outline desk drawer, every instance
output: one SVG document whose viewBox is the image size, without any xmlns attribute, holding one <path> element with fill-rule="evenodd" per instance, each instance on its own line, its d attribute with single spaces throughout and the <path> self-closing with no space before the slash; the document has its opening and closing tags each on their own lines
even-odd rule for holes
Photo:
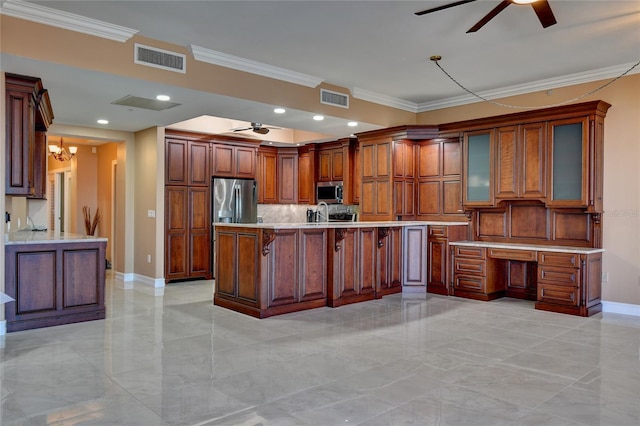
<svg viewBox="0 0 640 426">
<path fill-rule="evenodd" d="M 485 277 L 481 276 L 476 276 L 460 274 L 456 274 L 455 279 L 454 285 L 455 289 L 482 293 L 486 293 L 486 281 Z"/>
<path fill-rule="evenodd" d="M 455 247 L 455 254 L 456 258 L 459 257 L 471 258 L 482 259 L 486 259 L 486 249 L 482 247 L 457 246 Z"/>
<path fill-rule="evenodd" d="M 448 228 L 447 226 L 429 226 L 428 229 L 428 237 L 431 238 L 446 238 L 448 234 L 447 232 Z"/>
<path fill-rule="evenodd" d="M 538 283 L 538 289 L 537 300 L 540 302 L 544 302 L 576 307 L 580 305 L 580 291 L 579 287 L 556 286 L 557 285 L 542 284 Z"/>
<path fill-rule="evenodd" d="M 565 267 L 571 267 L 576 268 L 580 267 L 580 258 L 579 254 L 569 253 L 551 252 L 540 251 L 538 254 L 538 264 L 551 265 Z"/>
<path fill-rule="evenodd" d="M 538 264 L 538 284 L 549 284 L 568 287 L 578 287 L 580 284 L 580 270 L 575 268 L 563 268 L 554 266 L 550 266 L 543 264 Z"/>
<path fill-rule="evenodd" d="M 469 259 L 461 258 L 456 258 L 454 266 L 455 268 L 454 272 L 457 274 L 468 274 L 484 276 L 486 275 L 486 261 L 482 260 Z"/>
<path fill-rule="evenodd" d="M 512 260 L 527 261 L 537 261 L 537 255 L 536 251 L 528 250 L 524 250 L 502 249 L 491 248 L 489 251 L 489 257 L 493 258 L 502 259 Z"/>
</svg>

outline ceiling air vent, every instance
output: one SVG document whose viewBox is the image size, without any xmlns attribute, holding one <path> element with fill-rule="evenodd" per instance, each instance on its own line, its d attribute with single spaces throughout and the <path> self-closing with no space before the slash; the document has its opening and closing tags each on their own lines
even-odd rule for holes
<svg viewBox="0 0 640 426">
<path fill-rule="evenodd" d="M 349 108 L 349 95 L 324 89 L 320 89 L 321 98 L 320 99 L 320 103 L 335 106 L 343 108 Z"/>
<path fill-rule="evenodd" d="M 135 43 L 135 49 L 134 62 L 138 64 L 182 73 L 186 73 L 186 55 L 160 49 Z"/>
<path fill-rule="evenodd" d="M 139 97 L 132 95 L 128 95 L 124 97 L 115 101 L 111 102 L 111 104 L 145 109 L 157 111 L 162 111 L 182 104 L 170 102 L 153 99 Z"/>
</svg>

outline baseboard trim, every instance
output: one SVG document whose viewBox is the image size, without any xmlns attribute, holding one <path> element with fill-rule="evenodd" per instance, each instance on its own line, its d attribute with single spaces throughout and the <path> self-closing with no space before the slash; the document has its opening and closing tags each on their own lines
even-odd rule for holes
<svg viewBox="0 0 640 426">
<path fill-rule="evenodd" d="M 2 335 L 6 335 L 6 320 L 0 320 L 0 336 Z"/>
<path fill-rule="evenodd" d="M 139 274 L 133 274 L 135 275 L 134 280 L 139 283 L 151 286 L 155 288 L 161 288 L 165 287 L 165 279 L 163 278 L 153 278 Z"/>
<path fill-rule="evenodd" d="M 623 303 L 616 302 L 602 301 L 602 311 L 606 313 L 611 313 L 628 315 L 635 316 L 640 316 L 640 305 L 631 304 Z"/>
</svg>

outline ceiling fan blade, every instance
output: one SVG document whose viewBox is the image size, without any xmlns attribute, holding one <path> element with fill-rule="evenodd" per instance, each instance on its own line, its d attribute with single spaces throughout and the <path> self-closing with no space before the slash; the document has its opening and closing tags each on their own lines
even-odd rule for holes
<svg viewBox="0 0 640 426">
<path fill-rule="evenodd" d="M 461 0 L 456 2 L 444 5 L 429 9 L 418 12 L 415 12 L 415 15 L 421 16 L 430 13 L 449 8 L 457 6 L 476 1 L 477 0 Z"/>
<path fill-rule="evenodd" d="M 269 129 L 265 127 L 257 127 L 252 130 L 256 133 L 262 134 L 266 134 L 269 133 Z"/>
<path fill-rule="evenodd" d="M 544 28 L 551 26 L 557 23 L 557 22 L 550 6 L 547 0 L 542 0 L 531 4 L 540 22 Z"/>
<path fill-rule="evenodd" d="M 251 127 L 239 127 L 237 128 L 233 128 L 229 130 L 235 132 L 250 130 L 253 128 Z"/>
<path fill-rule="evenodd" d="M 511 0 L 504 0 L 486 15 L 472 27 L 466 32 L 469 33 L 476 32 L 507 7 L 511 4 Z"/>
</svg>

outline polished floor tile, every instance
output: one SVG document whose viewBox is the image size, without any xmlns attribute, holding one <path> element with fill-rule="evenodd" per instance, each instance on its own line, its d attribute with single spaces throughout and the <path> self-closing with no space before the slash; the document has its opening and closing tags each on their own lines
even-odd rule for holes
<svg viewBox="0 0 640 426">
<path fill-rule="evenodd" d="M 212 281 L 179 282 L 157 289 L 108 277 L 106 295 L 107 319 L 13 333 L 0 340 L 0 426 L 70 425 L 249 426 L 360 425 L 536 425 L 567 426 L 640 424 L 640 318 L 605 313 L 583 318 L 534 310 L 532 302 L 510 299 L 482 302 L 442 296 L 393 295 L 378 300 L 335 308 L 322 308 L 259 320 L 212 305 Z"/>
</svg>

